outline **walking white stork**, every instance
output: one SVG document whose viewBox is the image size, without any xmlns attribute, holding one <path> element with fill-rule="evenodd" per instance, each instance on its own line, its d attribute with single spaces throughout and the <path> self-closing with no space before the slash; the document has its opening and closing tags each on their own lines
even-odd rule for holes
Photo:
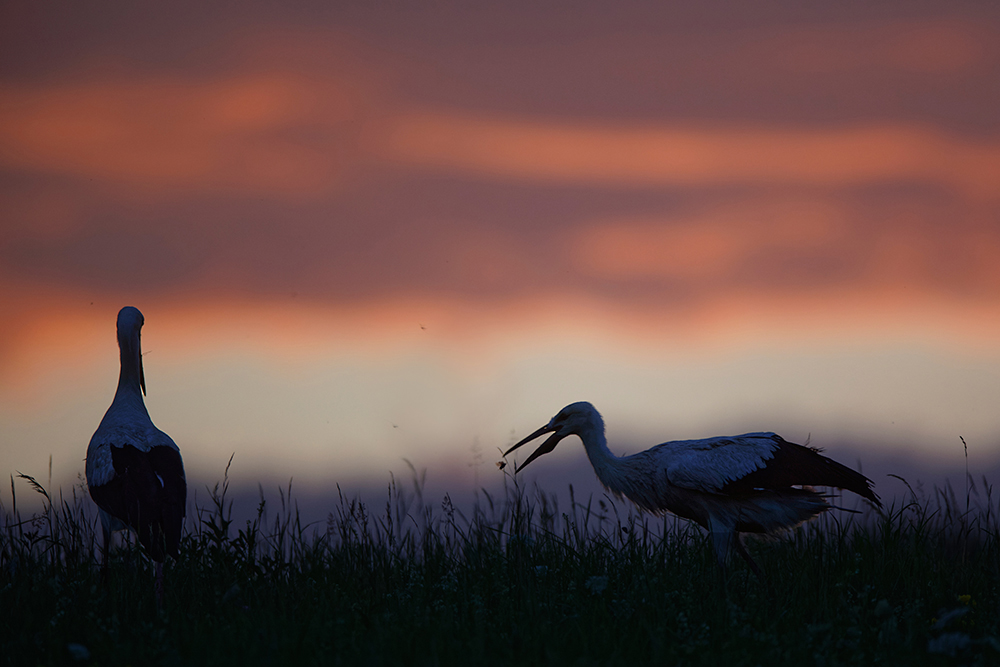
<svg viewBox="0 0 1000 667">
<path fill-rule="evenodd" d="M 521 470 L 538 457 L 552 451 L 561 440 L 572 434 L 580 437 L 600 483 L 618 497 L 626 497 L 641 509 L 657 514 L 667 511 L 698 523 L 710 533 L 717 561 L 724 571 L 730 550 L 735 549 L 759 577 L 760 569 L 748 554 L 739 537 L 740 532 L 773 533 L 794 527 L 832 508 L 824 495 L 808 487 L 817 486 L 834 487 L 855 492 L 880 509 L 881 503 L 868 478 L 819 453 L 818 449 L 791 443 L 771 432 L 742 434 L 738 436 L 667 442 L 630 456 L 617 457 L 608 450 L 603 419 L 590 402 L 577 402 L 564 407 L 550 422 L 511 447 L 504 455 L 549 432 L 551 436 L 514 471 Z"/>
<path fill-rule="evenodd" d="M 108 554 L 113 533 L 127 528 L 137 533 L 139 541 L 155 564 L 157 603 L 163 604 L 163 562 L 168 554 L 177 559 L 186 499 L 186 483 L 182 459 L 178 447 L 169 436 L 154 426 L 144 404 L 145 387 L 139 335 L 145 318 L 138 309 L 128 306 L 120 310 L 117 321 L 117 333 L 121 363 L 120 378 L 114 399 L 89 443 L 86 461 L 86 477 L 91 497 L 99 507 L 104 541 L 102 572 L 106 577 Z"/>
</svg>

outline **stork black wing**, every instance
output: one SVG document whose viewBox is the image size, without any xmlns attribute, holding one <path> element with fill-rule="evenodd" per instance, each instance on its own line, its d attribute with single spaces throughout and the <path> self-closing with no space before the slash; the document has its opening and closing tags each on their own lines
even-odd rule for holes
<svg viewBox="0 0 1000 667">
<path fill-rule="evenodd" d="M 112 446 L 112 460 L 116 476 L 107 484 L 90 487 L 91 496 L 102 509 L 122 521 L 137 533 L 140 541 L 153 560 L 162 562 L 166 555 L 177 557 L 186 500 L 186 483 L 180 454 L 174 448 L 163 446 L 152 447 L 147 453 L 128 445 L 120 447 Z"/>
<path fill-rule="evenodd" d="M 823 455 L 816 449 L 788 442 L 775 435 L 777 447 L 772 458 L 768 460 L 763 467 L 727 484 L 720 490 L 724 493 L 748 492 L 758 489 L 778 491 L 795 486 L 819 486 L 834 487 L 849 490 L 867 499 L 880 508 L 882 503 L 871 487 L 871 479 Z"/>
</svg>

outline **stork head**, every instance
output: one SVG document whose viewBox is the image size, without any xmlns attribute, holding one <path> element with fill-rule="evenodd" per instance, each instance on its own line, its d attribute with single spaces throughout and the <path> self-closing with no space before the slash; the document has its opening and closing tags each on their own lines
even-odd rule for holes
<svg viewBox="0 0 1000 667">
<path fill-rule="evenodd" d="M 566 406 L 545 425 L 518 442 L 505 452 L 504 457 L 525 444 L 547 433 L 552 433 L 515 471 L 519 471 L 541 455 L 551 452 L 560 441 L 569 435 L 580 435 L 588 431 L 597 431 L 603 434 L 604 428 L 603 420 L 593 405 L 588 402 L 577 402 Z"/>
<path fill-rule="evenodd" d="M 146 391 L 145 387 L 141 353 L 140 332 L 144 322 L 143 314 L 136 308 L 131 306 L 125 306 L 119 312 L 117 322 L 117 336 L 120 349 L 123 372 L 128 368 L 137 370 L 139 383 L 144 395 Z"/>
</svg>

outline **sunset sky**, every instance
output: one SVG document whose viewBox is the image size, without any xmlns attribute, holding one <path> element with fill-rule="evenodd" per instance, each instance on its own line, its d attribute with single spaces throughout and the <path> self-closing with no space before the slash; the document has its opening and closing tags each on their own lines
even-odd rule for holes
<svg viewBox="0 0 1000 667">
<path fill-rule="evenodd" d="M 93 3 L 4 2 L 0 14 L 0 472 L 33 474 L 67 486 L 82 472 L 87 443 L 113 396 L 119 371 L 114 318 L 124 304 L 142 309 L 147 405 L 154 422 L 179 443 L 191 479 L 219 479 L 231 453 L 241 482 L 295 478 L 306 485 L 381 483 L 407 472 L 404 457 L 456 492 L 500 483 L 499 451 L 538 427 L 569 401 L 590 400 L 604 413 L 613 452 L 634 452 L 661 441 L 768 430 L 819 446 L 846 462 L 904 460 L 964 467 L 960 435 L 968 442 L 971 467 L 986 470 L 1000 459 L 1000 4 L 983 2 L 858 2 L 548 3 L 352 2 L 236 3 Z M 585 455 L 575 441 L 530 468 L 528 478 L 555 487 Z"/>
</svg>

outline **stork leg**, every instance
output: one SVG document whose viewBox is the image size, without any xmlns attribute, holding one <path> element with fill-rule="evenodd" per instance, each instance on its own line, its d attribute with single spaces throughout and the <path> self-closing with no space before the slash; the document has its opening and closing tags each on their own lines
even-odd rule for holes
<svg viewBox="0 0 1000 667">
<path fill-rule="evenodd" d="M 163 562 L 155 562 L 155 582 L 154 584 L 157 610 L 163 608 L 164 591 L 163 576 Z"/>
<path fill-rule="evenodd" d="M 740 535 L 736 534 L 734 541 L 734 546 L 739 554 L 747 563 L 754 574 L 764 587 L 768 599 L 774 602 L 776 599 L 776 592 L 770 579 L 765 576 L 763 572 L 752 559 L 742 542 Z"/>
<path fill-rule="evenodd" d="M 725 572 L 729 554 L 735 533 L 732 528 L 719 521 L 714 517 L 710 517 L 708 528 L 710 533 L 714 553 L 721 570 Z"/>
<path fill-rule="evenodd" d="M 103 537 L 101 557 L 101 573 L 100 575 L 102 586 L 107 587 L 109 579 L 108 575 L 109 569 L 109 560 L 112 537 L 113 533 L 106 524 L 102 520 L 102 529 Z"/>
<path fill-rule="evenodd" d="M 728 566 L 729 553 L 735 534 L 734 530 L 723 522 L 710 515 L 707 527 L 710 533 L 712 546 L 719 568 L 719 572 L 725 597 L 729 599 L 729 580 L 730 574 Z"/>
<path fill-rule="evenodd" d="M 710 519 L 709 530 L 713 551 L 716 557 L 720 582 L 724 597 L 729 601 L 730 595 L 728 557 L 734 532 L 722 523 Z"/>
<path fill-rule="evenodd" d="M 760 581 L 765 581 L 763 574 L 759 567 L 753 560 L 747 551 L 741 540 L 739 534 L 734 534 L 733 545 L 737 552 L 748 564 L 750 568 Z"/>
</svg>

